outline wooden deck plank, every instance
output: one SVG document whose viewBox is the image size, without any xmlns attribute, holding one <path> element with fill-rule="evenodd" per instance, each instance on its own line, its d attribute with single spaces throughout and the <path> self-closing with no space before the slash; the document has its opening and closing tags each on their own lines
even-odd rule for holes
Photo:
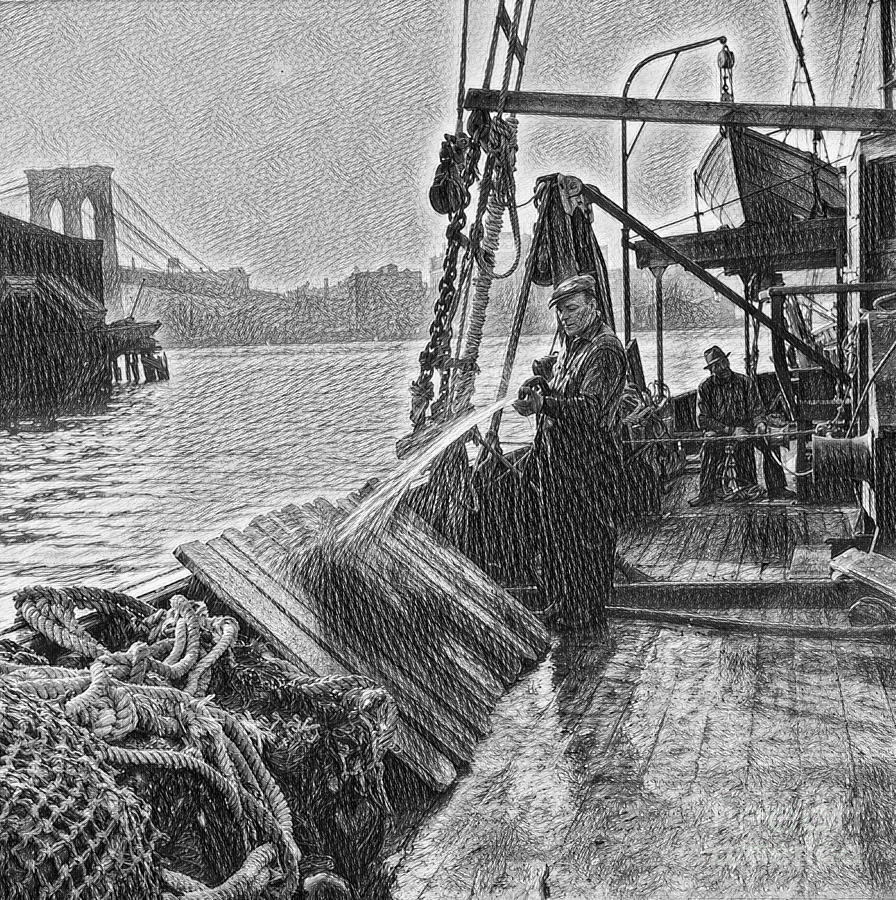
<svg viewBox="0 0 896 900">
<path fill-rule="evenodd" d="M 721 537 L 717 545 L 715 563 L 708 566 L 705 576 L 707 580 L 716 581 L 723 581 L 731 579 L 736 572 L 736 564 L 725 557 L 731 554 L 731 547 L 735 545 L 736 539 L 734 532 L 734 524 L 732 516 L 725 516 L 724 537 Z"/>
<path fill-rule="evenodd" d="M 686 569 L 692 568 L 695 560 L 699 559 L 706 536 L 710 528 L 713 517 L 708 516 L 694 519 L 684 522 L 675 539 L 666 549 L 667 565 L 654 570 L 653 576 L 657 580 L 664 580 L 685 581 L 684 573 Z"/>
<path fill-rule="evenodd" d="M 391 623 L 387 630 L 370 627 L 370 634 L 381 632 L 381 649 L 422 690 L 435 693 L 444 708 L 453 712 L 458 723 L 471 727 L 476 735 L 481 737 L 487 732 L 490 713 L 494 702 L 503 692 L 503 687 L 488 673 L 472 661 L 464 649 L 443 629 L 433 636 L 426 630 L 415 626 L 415 620 L 402 601 L 391 591 L 384 589 L 371 594 L 371 603 L 362 611 L 364 616 Z M 295 536 L 302 533 L 281 523 L 278 517 L 269 517 L 264 521 L 255 523 L 254 527 L 262 529 L 268 537 L 288 552 L 290 546 L 295 547 Z M 431 638 L 439 637 L 439 646 L 430 646 Z"/>
<path fill-rule="evenodd" d="M 757 646 L 757 686 L 753 707 L 753 729 L 745 781 L 746 802 L 743 809 L 750 848 L 744 853 L 752 868 L 747 871 L 752 890 L 759 894 L 776 891 L 785 896 L 796 895 L 804 879 L 804 850 L 799 753 L 799 736 L 792 716 L 790 703 L 792 663 L 797 641 L 792 638 L 761 636 Z M 782 607 L 772 607 L 754 614 L 764 621 L 781 623 L 786 619 Z"/>
<path fill-rule="evenodd" d="M 688 767 L 688 749 L 697 750 L 700 740 L 699 733 L 690 742 L 690 733 L 700 722 L 691 709 L 690 676 L 696 662 L 694 638 L 665 628 L 657 637 L 655 653 L 646 660 L 641 676 L 633 685 L 628 709 L 610 739 L 599 744 L 602 753 L 589 761 L 590 778 L 585 784 L 586 791 L 577 797 L 578 808 L 566 831 L 551 887 L 561 896 L 576 896 L 573 889 L 584 881 L 594 885 L 623 883 L 629 896 L 639 896 L 675 882 L 671 835 L 679 823 L 675 819 L 681 780 Z M 600 710 L 593 705 L 591 715 L 600 722 Z M 710 640 L 698 635 L 697 644 Z"/>
<path fill-rule="evenodd" d="M 247 619 L 287 660 L 306 673 L 322 677 L 357 674 L 331 655 L 301 629 L 289 615 L 275 605 L 264 602 L 264 597 L 212 550 L 198 541 L 179 547 L 176 553 L 178 559 L 195 573 L 197 578 Z M 456 771 L 451 763 L 417 734 L 413 728 L 402 720 L 397 723 L 395 753 L 427 783 L 436 790 L 444 790 L 456 780 Z"/>
<path fill-rule="evenodd" d="M 804 896 L 845 897 L 869 896 L 863 860 L 856 842 L 850 834 L 851 756 L 843 719 L 843 708 L 830 641 L 804 640 L 798 641 L 795 650 L 793 694 L 798 728 L 803 811 L 803 833 L 806 863 Z M 794 624 L 815 624 L 826 621 L 818 612 L 794 608 L 792 612 Z"/>
<path fill-rule="evenodd" d="M 479 735 L 475 727 L 467 720 L 474 715 L 458 702 L 448 703 L 442 699 L 440 692 L 430 692 L 395 659 L 401 656 L 401 647 L 376 646 L 375 650 L 361 642 L 358 646 L 350 646 L 332 634 L 320 615 L 316 601 L 295 585 L 284 570 L 257 573 L 273 595 L 271 599 L 292 615 L 303 629 L 350 669 L 379 681 L 396 697 L 400 707 L 426 737 L 457 764 L 469 760 Z M 228 529 L 221 538 L 251 562 L 258 548 L 268 537 L 251 539 L 247 534 Z"/>
<path fill-rule="evenodd" d="M 888 697 L 882 686 L 873 648 L 857 642 L 832 641 L 832 647 L 837 673 L 842 713 L 851 756 L 848 819 L 871 885 L 881 896 L 896 896 L 896 763 L 896 732 L 890 712 Z M 845 614 L 840 610 L 829 609 L 824 612 L 830 625 L 845 625 Z"/>
<path fill-rule="evenodd" d="M 418 900 L 430 897 L 509 897 L 520 896 L 520 876 L 532 861 L 548 859 L 562 847 L 563 832 L 575 807 L 575 785 L 586 773 L 580 767 L 588 764 L 588 752 L 620 733 L 619 722 L 656 635 L 656 629 L 628 625 L 618 633 L 617 648 L 613 654 L 558 644 L 546 662 L 508 693 L 497 709 L 493 734 L 485 741 L 467 776 L 413 842 L 399 870 L 393 890 L 394 900 Z M 599 722 L 582 724 L 582 715 L 590 709 L 601 711 Z M 590 896 L 590 889 L 586 892 L 562 894 L 552 889 L 552 896 Z"/>
<path fill-rule="evenodd" d="M 677 519 L 669 518 L 663 520 L 654 534 L 649 547 L 645 548 L 645 552 L 637 561 L 632 563 L 652 579 L 658 579 L 660 572 L 668 572 L 669 566 L 667 554 L 671 543 L 678 547 L 681 536 L 681 524 Z"/>
<path fill-rule="evenodd" d="M 723 513 L 717 512 L 703 520 L 702 532 L 702 538 L 694 548 L 692 553 L 685 564 L 680 567 L 678 577 L 672 580 L 687 581 L 694 581 L 707 567 L 707 560 L 712 558 L 713 546 L 720 540 L 719 533 L 727 523 Z"/>
</svg>

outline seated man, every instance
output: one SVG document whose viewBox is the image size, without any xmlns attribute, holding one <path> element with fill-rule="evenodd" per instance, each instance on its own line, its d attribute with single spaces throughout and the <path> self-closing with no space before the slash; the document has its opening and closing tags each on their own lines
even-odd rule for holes
<svg viewBox="0 0 896 900">
<path fill-rule="evenodd" d="M 707 369 L 711 375 L 700 384 L 697 393 L 697 423 L 707 438 L 730 437 L 743 438 L 755 430 L 760 436 L 767 433 L 766 415 L 755 383 L 744 375 L 732 371 L 726 354 L 717 346 L 711 346 L 704 354 Z M 728 444 L 723 441 L 710 441 L 705 442 L 701 452 L 700 493 L 689 501 L 692 507 L 714 502 L 716 492 L 721 488 Z M 758 482 L 754 455 L 755 442 L 748 440 L 732 441 L 735 476 L 739 489 L 755 487 Z M 763 470 L 769 499 L 789 499 L 795 496 L 785 485 L 783 470 L 779 459 L 763 440 L 759 445 L 764 457 Z"/>
</svg>

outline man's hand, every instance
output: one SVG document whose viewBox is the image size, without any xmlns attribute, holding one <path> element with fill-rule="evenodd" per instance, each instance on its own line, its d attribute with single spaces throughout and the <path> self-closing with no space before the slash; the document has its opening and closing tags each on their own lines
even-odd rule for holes
<svg viewBox="0 0 896 900">
<path fill-rule="evenodd" d="M 756 433 L 760 435 L 766 435 L 768 432 L 768 427 L 767 423 L 763 422 L 759 422 L 756 426 Z"/>
<path fill-rule="evenodd" d="M 542 394 L 534 388 L 526 385 L 522 385 L 519 390 L 519 397 L 513 404 L 513 408 L 521 415 L 527 417 L 539 413 L 543 407 L 544 399 Z"/>
<path fill-rule="evenodd" d="M 714 430 L 704 430 L 704 437 L 709 438 L 714 438 L 718 436 L 718 432 Z"/>
<path fill-rule="evenodd" d="M 739 426 L 734 428 L 733 435 L 735 437 L 746 437 L 749 433 L 745 427 Z"/>
<path fill-rule="evenodd" d="M 549 379 L 552 377 L 554 366 L 558 358 L 556 354 L 540 358 L 532 362 L 532 369 L 535 376 L 540 376 Z"/>
</svg>

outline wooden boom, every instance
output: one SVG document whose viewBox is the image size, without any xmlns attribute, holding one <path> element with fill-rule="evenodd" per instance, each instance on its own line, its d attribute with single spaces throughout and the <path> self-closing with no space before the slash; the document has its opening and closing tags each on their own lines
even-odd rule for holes
<svg viewBox="0 0 896 900">
<path fill-rule="evenodd" d="M 811 106 L 796 106 L 777 104 L 618 97 L 601 95 L 513 91 L 508 93 L 504 109 L 508 113 L 602 119 L 718 126 L 746 126 L 828 131 L 896 131 L 896 109 Z M 494 111 L 498 109 L 500 90 L 469 89 L 465 102 L 466 109 Z"/>
<path fill-rule="evenodd" d="M 582 184 L 583 197 L 652 244 L 670 259 L 727 299 L 756 321 L 766 326 L 775 337 L 788 343 L 842 383 L 849 383 L 848 376 L 815 347 L 793 334 L 749 302 L 726 284 L 713 276 L 703 268 L 682 254 L 650 228 L 617 205 L 593 185 Z"/>
</svg>

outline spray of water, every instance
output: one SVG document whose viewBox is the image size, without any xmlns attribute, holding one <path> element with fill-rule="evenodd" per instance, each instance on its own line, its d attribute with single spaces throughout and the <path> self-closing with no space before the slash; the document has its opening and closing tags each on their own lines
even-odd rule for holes
<svg viewBox="0 0 896 900">
<path fill-rule="evenodd" d="M 338 543 L 344 545 L 356 539 L 362 530 L 368 534 L 382 531 L 407 490 L 447 448 L 477 424 L 490 418 L 496 412 L 504 409 L 513 403 L 515 398 L 505 398 L 486 408 L 475 410 L 452 425 L 419 455 L 400 468 L 387 479 L 338 526 L 335 537 Z"/>
</svg>

